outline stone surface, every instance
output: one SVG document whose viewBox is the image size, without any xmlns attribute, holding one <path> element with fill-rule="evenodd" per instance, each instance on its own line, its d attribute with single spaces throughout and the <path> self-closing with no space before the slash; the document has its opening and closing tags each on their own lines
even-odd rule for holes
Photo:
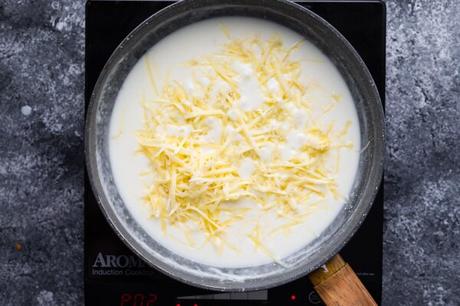
<svg viewBox="0 0 460 306">
<path fill-rule="evenodd" d="M 455 0 L 449 1 L 414 1 L 392 1 L 387 3 L 388 13 L 387 63 L 387 143 L 385 189 L 384 274 L 384 305 L 460 305 L 460 183 L 460 2 Z"/>
<path fill-rule="evenodd" d="M 84 64 L 84 1 L 30 1 L 2 0 L 0 4 L 0 305 L 80 305 L 83 297 L 83 161 Z"/>
<path fill-rule="evenodd" d="M 83 138 L 84 40 L 84 1 L 66 0 L 2 0 L 0 4 L 0 305 L 74 305 L 83 303 Z M 437 1 L 423 0 L 387 1 L 388 13 L 387 144 L 385 186 L 384 279 L 384 305 L 460 305 L 460 152 L 460 2 L 453 0 Z"/>
</svg>

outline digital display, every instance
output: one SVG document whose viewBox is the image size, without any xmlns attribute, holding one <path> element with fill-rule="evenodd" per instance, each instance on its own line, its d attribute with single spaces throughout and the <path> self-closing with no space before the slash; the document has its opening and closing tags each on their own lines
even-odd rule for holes
<svg viewBox="0 0 460 306">
<path fill-rule="evenodd" d="M 158 298 L 157 294 L 153 293 L 122 293 L 120 297 L 120 306 L 152 306 L 157 305 Z"/>
</svg>

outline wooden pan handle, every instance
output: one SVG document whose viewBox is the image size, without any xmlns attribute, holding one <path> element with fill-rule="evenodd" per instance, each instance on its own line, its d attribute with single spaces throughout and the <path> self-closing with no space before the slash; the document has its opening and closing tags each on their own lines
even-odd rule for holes
<svg viewBox="0 0 460 306">
<path fill-rule="evenodd" d="M 309 277 L 314 286 L 315 289 L 327 306 L 373 306 L 377 304 L 357 276 L 349 265 L 342 259 L 340 255 L 336 255 L 322 267 L 310 273 Z"/>
</svg>

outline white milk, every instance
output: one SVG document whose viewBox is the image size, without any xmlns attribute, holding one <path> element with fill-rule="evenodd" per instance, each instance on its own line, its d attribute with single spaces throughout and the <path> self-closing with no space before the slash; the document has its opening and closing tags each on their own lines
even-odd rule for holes
<svg viewBox="0 0 460 306">
<path fill-rule="evenodd" d="M 171 250 L 194 261 L 206 264 L 224 267 L 236 267 L 256 265 L 272 262 L 274 257 L 279 260 L 301 248 L 319 235 L 334 219 L 346 199 L 336 201 L 331 198 L 326 205 L 316 211 L 301 224 L 290 229 L 288 233 L 280 232 L 263 241 L 270 254 L 256 249 L 247 235 L 258 221 L 266 230 L 273 229 L 283 221 L 275 213 L 263 214 L 249 201 L 241 201 L 239 205 L 253 207 L 246 219 L 228 228 L 229 243 L 238 249 L 226 248 L 219 254 L 211 244 L 200 245 L 205 238 L 202 232 L 192 233 L 197 242 L 194 247 L 185 242 L 183 228 L 169 226 L 165 236 L 157 220 L 148 218 L 147 209 L 141 198 L 144 194 L 147 183 L 140 174 L 149 168 L 145 158 L 135 152 L 138 147 L 136 133 L 143 125 L 143 110 L 140 103 L 142 96 L 148 99 L 156 97 L 146 70 L 145 62 L 142 58 L 128 76 L 117 98 L 111 122 L 110 156 L 114 177 L 122 198 L 133 215 L 152 237 Z M 303 38 L 296 33 L 275 23 L 252 18 L 228 17 L 208 20 L 191 25 L 173 33 L 154 46 L 146 55 L 151 63 L 157 88 L 161 88 L 165 81 L 176 80 L 184 82 L 189 89 L 193 89 L 193 84 L 187 81 L 191 76 L 190 68 L 183 64 L 192 59 L 217 51 L 227 40 L 222 30 L 222 23 L 229 30 L 233 37 L 247 37 L 258 35 L 267 39 L 274 34 L 279 34 L 288 47 Z M 346 139 L 353 143 L 354 149 L 340 149 L 340 170 L 337 178 L 339 192 L 345 196 L 349 193 L 357 170 L 360 144 L 359 124 L 350 92 L 335 66 L 314 46 L 306 41 L 294 55 L 302 60 L 302 79 L 316 82 L 329 92 L 339 94 L 342 98 L 341 102 L 326 116 L 325 121 L 334 121 L 341 126 L 349 119 L 353 124 Z M 306 141 L 303 136 L 292 133 L 288 138 L 288 143 L 280 152 L 287 160 L 294 151 L 299 142 Z M 239 170 L 242 176 L 250 176 L 253 169 L 251 160 L 243 160 Z M 255 88 L 242 88 L 257 104 L 259 94 Z M 273 148 L 261 148 L 262 159 L 270 159 Z M 320 101 L 326 99 L 322 93 L 312 91 L 311 98 Z M 251 72 L 246 66 L 235 67 L 243 74 L 247 73 L 249 78 Z M 299 114 L 295 124 L 306 124 L 305 117 Z M 275 91 L 277 83 L 269 81 L 267 86 Z M 281 128 L 289 129 L 289 125 L 274 122 Z M 187 133 L 187 126 L 183 131 L 172 131 L 179 133 Z M 250 109 L 258 105 L 242 105 Z"/>
</svg>

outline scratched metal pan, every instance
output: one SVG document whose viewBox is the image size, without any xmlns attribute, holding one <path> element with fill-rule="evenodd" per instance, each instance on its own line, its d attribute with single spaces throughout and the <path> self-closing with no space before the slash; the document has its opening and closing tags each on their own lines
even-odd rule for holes
<svg viewBox="0 0 460 306">
<path fill-rule="evenodd" d="M 382 105 L 375 84 L 365 64 L 347 40 L 333 27 L 314 13 L 296 4 L 282 0 L 185 0 L 171 5 L 148 18 L 126 37 L 114 52 L 105 66 L 94 89 L 87 115 L 85 149 L 87 167 L 92 187 L 103 213 L 119 237 L 138 255 L 149 264 L 173 278 L 195 286 L 224 291 L 241 291 L 262 289 L 277 286 L 301 277 L 314 270 L 340 251 L 364 220 L 372 204 L 380 183 L 382 175 L 384 148 L 383 136 L 384 132 Z M 346 204 L 334 221 L 320 236 L 297 252 L 283 259 L 287 263 L 287 267 L 271 264 L 242 268 L 222 268 L 204 265 L 175 254 L 154 240 L 136 221 L 126 207 L 115 185 L 109 158 L 109 124 L 116 97 L 128 73 L 142 55 L 150 48 L 167 35 L 184 26 L 206 19 L 220 16 L 246 16 L 260 18 L 276 22 L 298 32 L 322 50 L 334 63 L 350 88 L 358 114 L 361 131 L 362 152 L 360 158 L 358 174 L 354 181 L 353 189 Z"/>
</svg>

